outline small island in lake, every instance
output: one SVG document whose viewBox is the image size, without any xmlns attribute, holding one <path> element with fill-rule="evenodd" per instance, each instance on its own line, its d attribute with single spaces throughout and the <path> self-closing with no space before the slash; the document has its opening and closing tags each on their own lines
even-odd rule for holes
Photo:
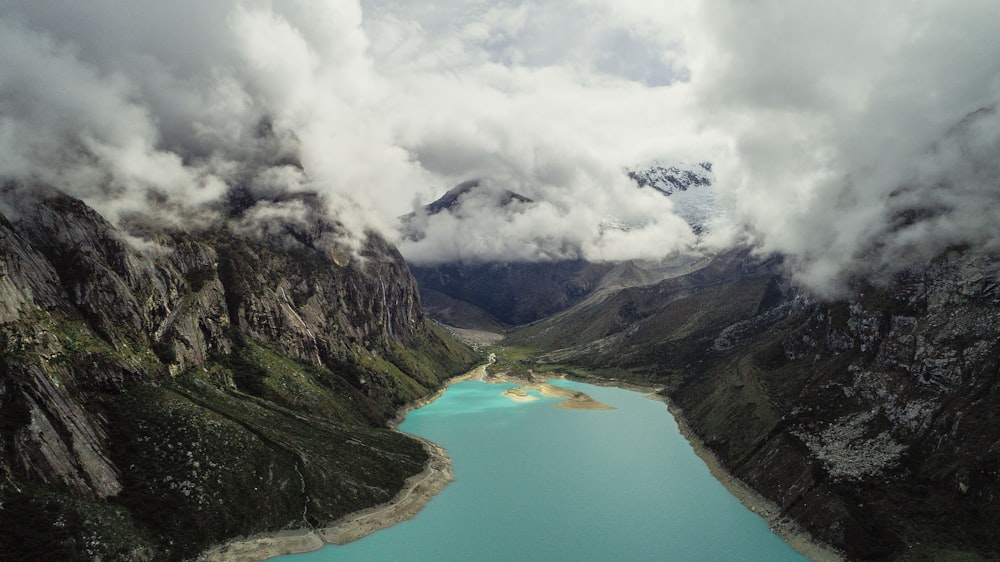
<svg viewBox="0 0 1000 562">
<path fill-rule="evenodd" d="M 523 388 L 515 387 L 504 391 L 502 395 L 516 402 L 526 402 L 538 400 L 537 397 L 529 394 Z"/>
<path fill-rule="evenodd" d="M 539 398 L 530 394 L 527 390 L 534 390 L 544 397 L 553 398 L 565 398 L 561 403 L 555 404 L 555 408 L 589 410 L 612 410 L 616 408 L 595 400 L 588 394 L 559 387 L 539 379 L 530 369 L 526 375 L 515 375 L 505 371 L 495 373 L 486 371 L 487 366 L 483 366 L 482 381 L 493 384 L 505 382 L 511 382 L 521 386 L 505 390 L 502 395 L 516 402 L 530 402 Z"/>
</svg>

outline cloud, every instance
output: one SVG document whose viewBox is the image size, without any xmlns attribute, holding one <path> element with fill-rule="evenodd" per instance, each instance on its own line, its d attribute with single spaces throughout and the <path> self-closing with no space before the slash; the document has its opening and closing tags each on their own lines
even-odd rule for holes
<svg viewBox="0 0 1000 562">
<path fill-rule="evenodd" d="M 715 116 L 715 125 L 727 127 L 734 140 L 734 156 L 717 169 L 721 189 L 734 213 L 734 231 L 747 233 L 760 249 L 788 254 L 799 279 L 823 294 L 836 295 L 853 278 L 885 277 L 926 260 L 951 245 L 996 246 L 999 230 L 983 226 L 995 221 L 1000 195 L 996 179 L 997 135 L 988 133 L 1000 93 L 1000 53 L 988 39 L 1000 32 L 1000 10 L 995 3 L 973 2 L 957 5 L 938 2 L 883 3 L 852 11 L 832 2 L 793 6 L 719 1 L 706 3 L 701 69 L 698 86 L 703 112 Z M 899 217 L 906 215 L 912 223 L 903 226 Z"/>
<path fill-rule="evenodd" d="M 506 188 L 493 182 L 482 182 L 479 187 L 465 192 L 451 209 L 430 215 L 419 208 L 411 220 L 412 230 L 420 234 L 400 241 L 400 249 L 410 260 L 418 263 L 511 261 L 544 262 L 566 260 L 610 261 L 636 259 L 656 260 L 675 252 L 693 247 L 696 241 L 688 223 L 674 214 L 669 200 L 650 189 L 640 191 L 623 178 L 605 185 L 591 187 L 593 198 L 585 202 L 554 197 L 548 199 L 524 201 L 506 196 Z M 608 215 L 610 209 L 616 210 L 616 215 Z"/>
<path fill-rule="evenodd" d="M 374 3 L 334 2 L 191 2 L 169 6 L 149 1 L 101 0 L 84 8 L 70 1 L 5 5 L 2 123 L 4 175 L 43 181 L 82 197 L 113 220 L 145 214 L 174 225 L 207 220 L 233 189 L 266 205 L 278 191 L 317 193 L 348 231 L 361 234 L 371 227 L 391 234 L 416 197 L 428 201 L 455 182 L 481 177 L 546 201 L 551 217 L 536 216 L 533 210 L 511 227 L 522 235 L 510 238 L 494 234 L 458 254 L 544 260 L 582 252 L 597 259 L 651 254 L 647 244 L 601 241 L 601 220 L 635 212 L 632 192 L 622 189 L 621 165 L 672 149 L 662 130 L 686 120 L 675 113 L 667 123 L 663 109 L 689 103 L 673 91 L 648 85 L 676 81 L 671 59 L 659 56 L 659 41 L 648 45 L 626 20 L 609 27 L 610 5 L 581 3 L 576 9 L 582 23 L 577 32 L 552 33 L 563 17 L 559 4 L 469 2 L 438 5 L 438 11 L 408 3 Z M 669 218 L 670 204 L 659 200 L 639 218 L 644 236 L 656 231 L 669 237 L 657 244 L 669 252 L 688 244 L 684 224 Z M 443 256 L 457 254 L 425 246 L 411 256 Z M 530 252 L 522 246 L 536 232 L 547 240 Z"/>
<path fill-rule="evenodd" d="M 468 178 L 521 193 L 536 204 L 501 214 L 486 201 L 469 200 L 461 215 L 427 217 L 425 238 L 400 245 L 408 259 L 430 262 L 448 259 L 546 260 L 580 257 L 597 260 L 654 257 L 692 248 L 693 235 L 666 198 L 630 186 L 621 168 L 658 157 L 690 162 L 711 161 L 727 222 L 713 226 L 711 244 L 750 243 L 763 252 L 783 252 L 799 280 L 822 294 L 835 295 L 857 277 L 885 277 L 952 246 L 996 247 L 996 106 L 1000 93 L 1000 54 L 993 38 L 1000 35 L 1000 9 L 992 2 L 886 2 L 853 10 L 829 1 L 797 5 L 719 0 L 686 0 L 659 6 L 637 0 L 454 0 L 426 3 L 386 0 L 161 2 L 119 0 L 22 2 L 0 1 L 0 175 L 10 179 L 49 183 L 87 200 L 112 220 L 143 215 L 174 226 L 207 221 L 234 204 L 233 189 L 257 206 L 245 214 L 269 224 L 303 210 L 304 200 L 319 206 L 356 238 L 372 227 L 393 236 L 398 217 Z"/>
</svg>

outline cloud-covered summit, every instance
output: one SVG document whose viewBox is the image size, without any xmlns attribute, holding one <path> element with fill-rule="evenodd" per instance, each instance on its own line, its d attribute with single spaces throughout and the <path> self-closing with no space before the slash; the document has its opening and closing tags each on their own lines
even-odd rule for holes
<svg viewBox="0 0 1000 562">
<path fill-rule="evenodd" d="M 884 2 L 854 11 L 836 3 L 750 5 L 737 2 L 714 3 L 713 22 L 698 39 L 708 46 L 698 85 L 705 112 L 734 139 L 732 157 L 718 161 L 717 178 L 737 231 L 763 250 L 787 253 L 802 282 L 831 295 L 843 289 L 842 281 L 855 277 L 884 277 L 922 261 L 953 245 L 994 252 L 1000 239 L 997 223 L 1000 201 L 997 167 L 1000 137 L 995 109 L 1000 96 L 1000 46 L 988 38 L 1000 33 L 1000 5 L 990 2 Z"/>
<path fill-rule="evenodd" d="M 657 158 L 714 163 L 715 191 L 729 221 L 712 229 L 711 243 L 749 242 L 764 252 L 785 252 L 801 281 L 832 295 L 854 276 L 887 275 L 953 245 L 989 249 L 997 246 L 997 103 L 1000 98 L 1000 8 L 994 2 L 888 2 L 853 10 L 838 2 L 748 4 L 731 0 L 686 0 L 660 5 L 631 0 L 401 2 L 397 0 L 220 0 L 215 2 L 126 0 L 23 2 L 1 0 L 0 5 L 0 175 L 5 180 L 51 184 L 87 200 L 112 220 L 143 215 L 171 224 L 213 219 L 236 188 L 262 206 L 249 215 L 298 212 L 287 201 L 321 201 L 349 232 L 394 231 L 397 217 L 435 199 L 450 186 L 474 178 L 537 202 L 507 217 L 471 212 L 435 236 L 401 246 L 409 259 L 431 261 L 454 258 L 541 260 L 575 257 L 621 259 L 686 250 L 694 238 L 687 224 L 675 216 L 669 199 L 632 186 L 621 167 Z M 628 230 L 602 228 L 610 219 L 641 227 Z M 278 193 L 307 193 L 310 198 L 288 199 Z"/>
<path fill-rule="evenodd" d="M 624 185 L 616 189 L 593 190 L 602 197 L 591 201 L 545 199 L 549 192 L 542 191 L 535 199 L 506 189 L 492 181 L 478 180 L 461 183 L 432 204 L 419 207 L 402 219 L 404 236 L 399 247 L 409 261 L 423 265 L 447 262 L 475 263 L 488 262 L 546 262 L 584 260 L 596 262 L 636 259 L 660 259 L 683 246 L 692 247 L 696 238 L 689 225 L 672 211 L 672 204 L 656 191 L 641 192 L 633 186 Z M 662 213 L 657 217 L 648 211 L 658 207 Z M 607 209 L 616 209 L 620 214 L 608 216 Z"/>
</svg>

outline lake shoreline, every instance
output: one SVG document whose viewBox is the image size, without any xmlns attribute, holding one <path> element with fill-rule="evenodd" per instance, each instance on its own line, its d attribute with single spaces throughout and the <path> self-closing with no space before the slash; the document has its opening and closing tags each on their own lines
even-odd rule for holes
<svg viewBox="0 0 1000 562">
<path fill-rule="evenodd" d="M 748 509 L 763 518 L 774 533 L 780 537 L 798 553 L 815 562 L 842 562 L 846 559 L 842 553 L 812 536 L 795 521 L 782 513 L 780 506 L 762 495 L 730 472 L 722 463 L 714 453 L 689 426 L 681 409 L 662 393 L 663 387 L 646 386 L 612 378 L 590 377 L 580 377 L 557 373 L 548 373 L 548 378 L 573 380 L 587 384 L 617 388 L 647 394 L 647 398 L 662 402 L 666 405 L 668 411 L 677 424 L 679 431 L 695 453 L 707 466 L 712 476 Z M 504 379 L 511 382 L 519 382 L 520 378 L 514 377 Z"/>
<path fill-rule="evenodd" d="M 714 453 L 688 425 L 682 410 L 662 394 L 654 393 L 649 398 L 664 402 L 669 412 L 677 424 L 680 433 L 688 442 L 695 454 L 704 461 L 713 477 L 746 507 L 764 519 L 774 533 L 780 537 L 797 552 L 814 562 L 842 562 L 846 559 L 842 553 L 818 540 L 791 518 L 784 514 L 778 505 L 761 494 L 730 472 Z"/>
<path fill-rule="evenodd" d="M 199 562 L 257 562 L 284 555 L 313 552 L 328 544 L 345 544 L 414 517 L 430 500 L 454 480 L 451 459 L 444 448 L 426 439 L 404 432 L 408 436 L 421 442 L 428 454 L 428 460 L 423 471 L 407 478 L 402 489 L 390 501 L 350 513 L 326 527 L 292 529 L 254 535 L 248 538 L 235 539 L 210 548 L 195 559 Z M 483 364 L 462 375 L 450 378 L 434 393 L 404 405 L 389 422 L 388 427 L 396 432 L 408 413 L 434 402 L 453 384 L 481 378 L 487 365 Z"/>
<path fill-rule="evenodd" d="M 430 456 L 424 470 L 408 478 L 404 486 L 391 501 L 350 513 L 329 526 L 317 529 L 305 528 L 258 534 L 249 538 L 234 540 L 212 548 L 196 558 L 201 562 L 256 562 L 284 555 L 312 552 L 328 544 L 345 544 L 412 518 L 437 494 L 454 480 L 450 458 L 445 449 L 427 439 L 406 433 L 421 442 Z M 747 508 L 763 518 L 774 532 L 796 551 L 815 562 L 839 562 L 845 560 L 842 554 L 816 539 L 793 520 L 782 514 L 781 508 L 728 471 L 717 457 L 689 427 L 681 409 L 660 393 L 662 389 L 634 384 L 614 379 L 589 378 L 585 379 L 552 373 L 546 378 L 575 380 L 585 383 L 647 393 L 647 397 L 664 403 L 682 435 L 695 453 L 705 463 L 713 477 Z M 529 382 L 518 377 L 494 376 L 488 380 L 486 370 L 492 362 L 477 367 L 464 374 L 449 379 L 434 393 L 405 405 L 388 424 L 394 431 L 405 420 L 406 414 L 435 402 L 453 384 L 471 380 L 482 380 L 488 383 L 509 382 Z"/>
<path fill-rule="evenodd" d="M 713 477 L 719 482 L 748 509 L 762 517 L 768 524 L 771 530 L 800 554 L 815 562 L 842 562 L 846 559 L 842 553 L 812 536 L 795 521 L 783 514 L 780 506 L 762 495 L 729 471 L 715 454 L 689 426 L 681 408 L 672 402 L 666 395 L 662 394 L 663 388 L 640 385 L 616 379 L 593 377 L 595 378 L 570 376 L 565 378 L 599 386 L 607 386 L 648 393 L 647 398 L 663 402 L 677 425 L 680 433 L 689 444 L 694 452 L 705 463 Z"/>
</svg>

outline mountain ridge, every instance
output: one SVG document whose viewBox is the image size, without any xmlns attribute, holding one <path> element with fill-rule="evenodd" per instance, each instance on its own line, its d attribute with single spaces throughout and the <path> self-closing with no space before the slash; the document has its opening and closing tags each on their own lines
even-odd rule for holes
<svg viewBox="0 0 1000 562">
<path fill-rule="evenodd" d="M 1000 353 L 1000 256 L 959 247 L 882 285 L 861 284 L 854 299 L 822 301 L 786 281 L 779 263 L 761 263 L 744 256 L 728 266 L 665 281 L 649 287 L 624 289 L 511 333 L 503 343 L 532 358 L 521 368 L 560 368 L 582 378 L 603 377 L 661 387 L 688 426 L 733 474 L 779 506 L 780 515 L 796 521 L 817 539 L 859 560 L 993 559 L 1000 551 L 992 529 L 1000 485 L 996 469 L 999 443 L 994 435 Z"/>
<path fill-rule="evenodd" d="M 240 535 L 328 523 L 349 512 L 389 500 L 429 459 L 422 444 L 384 427 L 397 408 L 438 388 L 447 376 L 463 372 L 478 356 L 424 318 L 415 284 L 397 250 L 372 233 L 356 258 L 335 243 L 333 223 L 312 222 L 309 237 L 254 238 L 222 224 L 201 232 L 162 231 L 151 237 L 158 250 L 146 254 L 125 241 L 129 237 L 80 201 L 54 191 L 21 187 L 4 191 L 4 217 L 0 222 L 0 364 L 0 420 L 3 438 L 0 460 L 0 546 L 6 554 L 25 560 L 53 558 L 184 559 L 218 542 Z"/>
</svg>

